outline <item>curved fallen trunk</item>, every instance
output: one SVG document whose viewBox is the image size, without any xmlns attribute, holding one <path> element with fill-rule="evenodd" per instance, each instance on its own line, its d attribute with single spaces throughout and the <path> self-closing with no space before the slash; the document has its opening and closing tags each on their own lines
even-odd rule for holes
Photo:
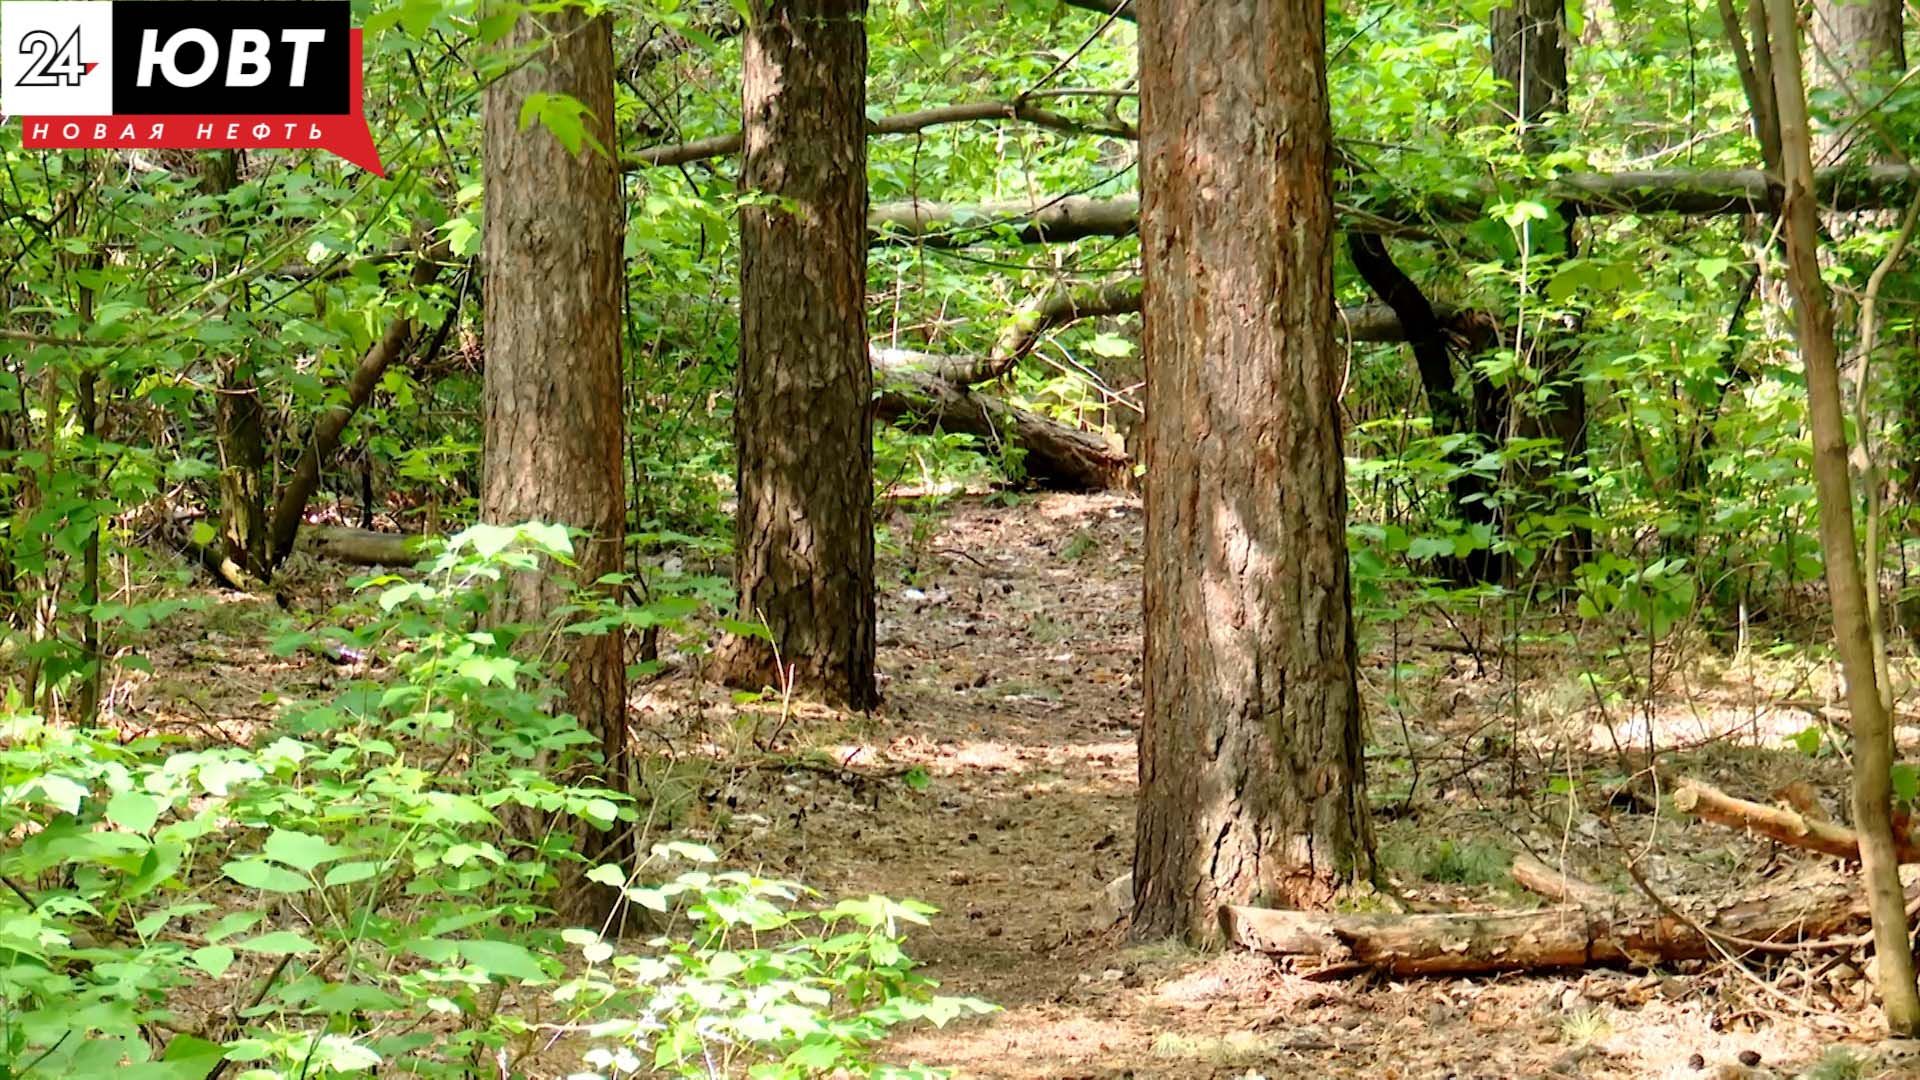
<svg viewBox="0 0 1920 1080">
<path fill-rule="evenodd" d="M 307 525 L 299 531 L 296 550 L 326 560 L 369 566 L 412 566 L 420 561 L 431 538 L 420 534 L 393 533 L 346 527 Z"/>
<path fill-rule="evenodd" d="M 1678 811 L 1724 826 L 1747 830 L 1787 845 L 1855 862 L 1860 860 L 1859 836 L 1853 829 L 1784 807 L 1771 806 L 1737 798 L 1705 784 L 1689 780 L 1681 783 L 1672 797 Z M 1895 854 L 1901 863 L 1920 863 L 1920 844 L 1902 830 L 1895 829 Z"/>
<path fill-rule="evenodd" d="M 1132 477 L 1132 460 L 1097 434 L 1081 431 L 966 389 L 933 374 L 903 367 L 883 366 L 875 369 L 879 390 L 875 400 L 876 419 L 910 429 L 932 429 L 972 435 L 989 441 L 1003 439 L 1024 452 L 1023 465 L 1028 477 L 1043 487 L 1068 490 L 1097 490 L 1129 487 Z"/>
</svg>

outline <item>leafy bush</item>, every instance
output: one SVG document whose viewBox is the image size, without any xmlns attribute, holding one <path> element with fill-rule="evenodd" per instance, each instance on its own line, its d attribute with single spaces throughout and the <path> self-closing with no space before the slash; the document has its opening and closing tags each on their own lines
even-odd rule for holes
<svg viewBox="0 0 1920 1080">
<path fill-rule="evenodd" d="M 200 1080 L 237 1062 L 242 1080 L 364 1072 L 390 1062 L 419 1075 L 519 1072 L 548 1052 L 582 1052 L 600 1077 L 662 1069 L 674 1075 L 804 1076 L 836 1068 L 862 1075 L 926 1075 L 874 1065 L 872 1044 L 900 1022 L 947 1019 L 988 1006 L 935 997 L 901 950 L 901 926 L 924 922 L 931 908 L 874 897 L 815 908 L 802 886 L 700 868 L 655 882 L 665 859 L 715 860 L 703 847 L 669 842 L 640 866 L 581 868 L 662 919 L 657 935 L 632 950 L 592 928 L 552 926 L 547 905 L 578 828 L 631 829 L 639 814 L 627 794 L 554 780 L 589 760 L 595 740 L 568 716 L 552 713 L 553 694 L 537 655 L 509 647 L 515 628 L 484 629 L 481 615 L 510 574 L 569 556 L 562 530 L 475 528 L 452 539 L 415 580 L 376 578 L 355 610 L 365 626 L 283 637 L 284 652 L 311 646 L 318 637 L 361 652 L 380 677 L 356 682 L 330 700 L 293 708 L 249 745 L 193 748 L 159 735 L 123 742 L 112 732 L 68 729 L 31 715 L 14 699 L 0 713 L 0 991 L 0 1076 L 133 1076 L 139 1080 Z M 618 623 L 676 623 L 692 611 L 686 599 L 661 591 L 655 604 L 623 609 L 592 599 L 575 606 L 588 631 Z M 552 825 L 538 841 L 516 840 L 501 819 L 530 811 Z M 204 1018 L 177 1006 L 204 1002 Z"/>
</svg>

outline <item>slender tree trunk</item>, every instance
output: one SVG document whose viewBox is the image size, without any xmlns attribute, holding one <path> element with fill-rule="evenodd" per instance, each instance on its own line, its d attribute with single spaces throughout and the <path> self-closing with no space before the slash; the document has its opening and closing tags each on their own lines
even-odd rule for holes
<svg viewBox="0 0 1920 1080">
<path fill-rule="evenodd" d="M 1853 815 L 1860 838 L 1861 870 L 1872 914 L 1879 988 L 1889 1029 L 1896 1037 L 1910 1037 L 1920 1030 L 1920 999 L 1891 822 L 1892 724 L 1879 672 L 1854 526 L 1854 511 L 1832 305 L 1820 272 L 1818 208 L 1812 185 L 1812 153 L 1794 0 L 1767 0 L 1782 150 L 1787 256 L 1806 378 L 1821 537 L 1836 640 L 1854 718 Z"/>
<path fill-rule="evenodd" d="M 1510 407 L 1503 390 L 1475 370 L 1473 357 L 1497 336 L 1487 332 L 1473 332 L 1484 320 L 1471 314 L 1443 322 L 1427 297 L 1393 259 L 1383 236 L 1349 230 L 1345 235 L 1352 264 L 1376 296 L 1393 311 L 1415 358 L 1417 371 L 1428 401 L 1435 435 L 1475 435 L 1448 456 L 1462 470 L 1447 486 L 1455 515 L 1466 524 L 1485 526 L 1495 538 L 1501 525 L 1494 484 L 1483 474 L 1472 469 L 1473 460 L 1502 444 Z M 1504 561 L 1490 546 L 1473 551 L 1449 567 L 1454 580 L 1461 583 L 1496 581 L 1503 573 Z M 1455 371 L 1456 351 L 1464 361 L 1470 394 L 1460 394 Z"/>
<path fill-rule="evenodd" d="M 267 460 L 264 411 L 260 400 L 252 357 L 245 353 L 225 359 L 220 368 L 220 386 L 213 403 L 215 443 L 221 460 L 218 481 L 220 504 L 220 555 L 253 576 L 270 574 L 265 498 Z M 236 187 L 241 177 L 240 152 L 231 149 L 212 152 L 201 158 L 200 189 L 219 201 Z M 216 241 L 226 226 L 225 212 L 216 212 L 208 224 Z M 246 285 L 242 283 L 231 300 L 237 307 L 247 303 Z"/>
<path fill-rule="evenodd" d="M 530 59 L 488 86 L 485 96 L 486 272 L 484 292 L 486 348 L 482 520 L 512 525 L 535 519 L 583 531 L 575 543 L 575 581 L 584 587 L 621 568 L 625 526 L 622 456 L 621 300 L 622 197 L 615 156 L 611 18 L 569 9 L 521 16 L 502 44 L 515 52 L 533 46 Z M 565 665 L 566 707 L 599 742 L 605 784 L 630 788 L 622 637 L 561 634 L 553 636 L 554 657 Z M 533 93 L 566 94 L 585 106 L 586 131 L 607 150 L 588 144 L 572 154 L 545 125 L 521 125 L 522 105 Z M 544 622 L 568 596 L 567 585 L 554 574 L 517 576 L 504 622 Z M 611 898 L 580 881 L 577 869 L 563 868 L 555 906 L 572 918 L 603 912 Z M 579 848 L 590 863 L 626 861 L 625 833 L 585 830 Z"/>
<path fill-rule="evenodd" d="M 742 619 L 765 622 L 772 639 L 732 636 L 721 647 L 716 670 L 725 681 L 752 686 L 799 687 L 859 710 L 876 704 L 872 502 L 872 388 L 864 316 L 866 271 L 865 0 L 756 0 L 744 45 L 744 189 L 752 198 L 742 209 L 741 343 L 734 418 L 737 461 L 736 575 Z"/>
<path fill-rule="evenodd" d="M 1549 459 L 1523 462 L 1517 471 L 1523 497 L 1531 503 L 1520 508 L 1550 514 L 1578 513 L 1582 500 L 1576 492 L 1566 490 L 1555 477 L 1581 465 L 1586 453 L 1587 402 L 1585 385 L 1578 376 L 1578 345 L 1573 324 L 1549 326 L 1528 318 L 1516 322 L 1517 344 L 1542 391 L 1536 398 L 1518 394 L 1511 429 L 1517 438 L 1549 438 L 1558 445 L 1558 452 Z M 1565 0 L 1516 0 L 1512 5 L 1493 8 L 1490 17 L 1494 74 L 1508 90 L 1504 105 L 1523 147 L 1531 154 L 1543 154 L 1553 148 L 1542 123 L 1565 111 L 1569 85 Z M 1544 561 L 1551 575 L 1563 580 L 1591 547 L 1590 529 L 1574 525 L 1568 541 L 1553 544 Z M 1574 220 L 1569 216 L 1558 223 L 1570 256 L 1575 242 Z M 1533 236 L 1529 246 L 1545 248 L 1546 236 Z"/>
<path fill-rule="evenodd" d="M 221 540 L 224 556 L 256 575 L 268 575 L 268 535 L 262 486 L 266 466 L 263 413 L 250 360 L 236 357 L 225 370 L 215 405 L 216 442 L 221 456 L 219 478 L 222 512 Z"/>
<path fill-rule="evenodd" d="M 1372 874 L 1372 837 L 1364 794 L 1363 745 L 1344 531 L 1346 507 L 1338 395 L 1343 370 L 1331 327 L 1333 219 L 1323 0 L 1145 0 L 1139 5 L 1143 110 L 1143 310 L 1146 369 L 1145 719 L 1141 740 L 1134 906 L 1135 935 L 1218 942 L 1222 905 L 1258 902 L 1294 908 L 1326 904 L 1343 883 Z"/>
<path fill-rule="evenodd" d="M 101 519 L 91 506 L 78 512 L 86 515 L 90 527 L 82 551 L 82 573 L 80 585 L 82 666 L 80 687 L 75 706 L 76 719 L 85 727 L 97 722 L 104 660 L 96 609 L 100 596 Z M 101 498 L 97 439 L 99 432 L 98 374 L 93 365 L 93 358 L 82 354 L 76 376 L 76 410 L 85 444 L 80 471 L 89 500 Z M 84 283 L 79 286 L 76 313 L 83 331 L 90 329 L 94 318 L 96 295 L 93 286 Z M 96 272 L 102 264 L 97 255 L 87 263 Z"/>
<path fill-rule="evenodd" d="M 23 426 L 26 382 L 20 376 L 20 368 L 10 363 L 0 363 L 0 376 L 5 376 L 13 388 L 13 401 L 0 397 L 0 627 L 11 626 L 17 628 L 20 611 L 17 605 L 15 557 L 18 541 L 15 531 L 20 520 L 19 511 L 27 496 L 32 472 L 20 466 L 15 459 L 22 442 L 16 430 Z M 10 307 L 7 289 L 0 288 L 0 324 L 4 324 Z"/>
</svg>

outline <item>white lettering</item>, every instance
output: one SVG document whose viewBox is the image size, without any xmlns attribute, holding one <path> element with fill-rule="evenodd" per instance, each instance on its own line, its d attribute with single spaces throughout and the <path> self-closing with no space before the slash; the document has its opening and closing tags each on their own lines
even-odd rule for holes
<svg viewBox="0 0 1920 1080">
<path fill-rule="evenodd" d="M 265 31 L 251 28 L 235 29 L 230 45 L 225 83 L 229 87 L 252 87 L 262 85 L 271 73 L 270 51 L 273 42 Z"/>
<path fill-rule="evenodd" d="M 195 138 L 200 140 L 211 139 L 214 135 L 214 126 L 210 123 L 203 123 L 198 125 Z"/>
<path fill-rule="evenodd" d="M 307 29 L 286 29 L 281 32 L 281 42 L 294 45 L 294 51 L 289 81 L 289 87 L 304 87 L 310 46 L 325 40 L 326 29 L 314 28 Z"/>
<path fill-rule="evenodd" d="M 217 42 L 208 31 L 198 28 L 183 29 L 170 37 L 164 47 L 157 45 L 157 30 L 148 27 L 143 33 L 136 86 L 151 87 L 154 70 L 158 66 L 170 85 L 185 88 L 197 86 L 206 80 L 217 66 L 219 49 Z M 197 45 L 202 51 L 200 66 L 191 73 L 181 71 L 177 64 L 178 50 L 186 44 Z"/>
</svg>

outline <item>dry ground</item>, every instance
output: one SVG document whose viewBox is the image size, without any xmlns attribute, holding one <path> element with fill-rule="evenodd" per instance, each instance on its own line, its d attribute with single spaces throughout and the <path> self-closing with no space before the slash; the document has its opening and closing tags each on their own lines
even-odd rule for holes
<svg viewBox="0 0 1920 1080">
<path fill-rule="evenodd" d="M 908 946 L 948 991 L 986 997 L 1005 1008 L 993 1017 L 901 1036 L 890 1053 L 978 1077 L 1507 1077 L 1920 1076 L 1920 1058 L 1874 1046 L 1870 988 L 1851 957 L 1792 958 L 1764 970 L 1711 964 L 1666 971 L 1584 972 L 1402 981 L 1356 973 L 1319 981 L 1259 957 L 1130 944 L 1101 897 L 1130 864 L 1137 725 L 1141 524 L 1138 503 L 1120 497 L 1047 495 L 1007 503 L 967 497 L 933 510 L 893 509 L 883 550 L 880 644 L 887 702 L 870 717 L 738 701 L 682 669 L 634 692 L 639 722 L 673 750 L 655 765 L 663 822 L 718 843 L 733 860 L 799 878 L 824 891 L 921 897 L 943 910 Z M 1512 854 L 1527 849 L 1625 892 L 1627 851 L 1662 892 L 1723 897 L 1783 875 L 1834 872 L 1797 854 L 1661 812 L 1612 790 L 1651 744 L 1666 774 L 1697 776 L 1758 800 L 1792 779 L 1806 779 L 1838 811 L 1844 763 L 1781 746 L 1818 719 L 1841 734 L 1821 705 L 1834 677 L 1794 648 L 1771 660 L 1749 648 L 1728 659 L 1687 630 L 1648 659 L 1644 642 L 1553 617 L 1513 624 L 1513 605 L 1476 612 L 1422 610 L 1364 628 L 1364 686 L 1373 728 L 1368 766 L 1384 865 L 1401 903 L 1419 909 L 1535 906 L 1505 875 Z M 261 660 L 242 615 L 224 632 L 216 610 L 204 632 L 154 647 L 156 674 L 119 687 L 120 712 L 232 737 L 263 696 L 318 692 L 331 677 L 323 663 Z M 871 776 L 917 765 L 931 777 L 925 788 Z M 780 765 L 822 751 L 846 769 Z"/>
</svg>

